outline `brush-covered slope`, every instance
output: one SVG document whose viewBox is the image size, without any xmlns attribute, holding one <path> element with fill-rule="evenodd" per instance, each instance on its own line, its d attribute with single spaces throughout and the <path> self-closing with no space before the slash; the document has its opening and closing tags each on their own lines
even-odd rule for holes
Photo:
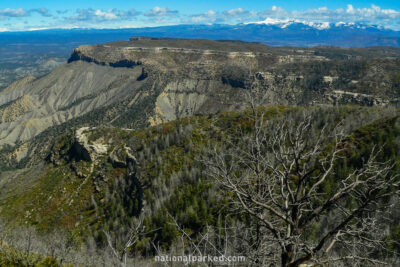
<svg viewBox="0 0 400 267">
<path fill-rule="evenodd" d="M 104 231 L 119 231 L 131 223 L 134 217 L 140 214 L 145 217 L 144 223 L 149 231 L 153 231 L 148 239 L 144 239 L 134 248 L 145 253 L 152 250 L 150 240 L 161 244 L 167 249 L 179 234 L 174 227 L 169 224 L 171 221 L 167 214 L 173 215 L 188 232 L 199 233 L 207 225 L 220 225 L 224 217 L 239 220 L 232 215 L 228 215 L 227 196 L 218 191 L 214 182 L 208 179 L 200 160 L 204 152 L 217 144 L 225 143 L 235 133 L 235 129 L 247 129 L 251 131 L 251 123 L 247 111 L 190 117 L 137 131 L 111 127 L 81 128 L 69 134 L 59 136 L 43 161 L 38 165 L 16 171 L 3 172 L 0 177 L 0 217 L 10 224 L 32 225 L 39 230 L 48 231 L 63 229 L 69 231 L 78 243 L 93 237 L 100 244 L 104 244 Z M 358 164 L 366 152 L 371 150 L 374 145 L 386 144 L 380 159 L 386 160 L 391 159 L 398 164 L 400 145 L 398 141 L 400 135 L 399 120 L 397 110 L 382 108 L 350 107 L 334 108 L 306 108 L 270 107 L 258 109 L 265 114 L 267 120 L 279 120 L 296 113 L 310 112 L 314 115 L 316 125 L 327 125 L 331 128 L 341 121 L 346 132 L 351 135 L 348 158 L 344 163 L 350 171 L 352 164 Z M 343 165 L 337 165 L 336 175 L 345 175 Z M 334 188 L 335 180 L 328 180 L 325 189 Z M 127 166 L 132 163 L 134 176 L 128 174 Z"/>
<path fill-rule="evenodd" d="M 394 48 L 343 49 L 337 48 L 273 48 L 261 44 L 229 41 L 191 40 L 151 38 L 134 38 L 128 42 L 118 42 L 92 46 L 80 46 L 73 51 L 68 64 L 62 65 L 49 74 L 40 78 L 28 77 L 14 83 L 0 92 L 0 145 L 3 149 L 0 154 L 1 168 L 14 166 L 29 161 L 59 133 L 71 128 L 89 125 L 106 125 L 129 128 L 138 128 L 161 123 L 196 114 L 210 114 L 226 110 L 239 110 L 243 108 L 243 97 L 248 90 L 257 89 L 265 98 L 264 104 L 301 105 L 333 105 L 349 103 L 372 106 L 397 105 L 400 94 L 399 59 L 399 50 Z"/>
</svg>

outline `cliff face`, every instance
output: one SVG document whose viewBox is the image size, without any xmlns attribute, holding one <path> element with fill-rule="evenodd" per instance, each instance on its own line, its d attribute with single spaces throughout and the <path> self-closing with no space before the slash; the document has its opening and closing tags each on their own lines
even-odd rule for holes
<svg viewBox="0 0 400 267">
<path fill-rule="evenodd" d="M 91 55 L 90 51 L 92 50 L 91 47 L 85 46 L 83 46 L 79 48 L 74 50 L 71 56 L 68 61 L 68 63 L 71 63 L 75 61 L 83 61 L 91 63 L 92 62 L 99 65 L 115 67 L 122 67 L 131 68 L 135 66 L 142 65 L 142 61 L 129 60 L 131 59 L 124 58 L 124 56 L 128 56 L 126 55 L 119 55 L 123 57 L 123 58 L 118 59 L 116 60 L 112 58 L 106 59 L 106 61 L 100 61 L 98 60 L 96 55 Z"/>
<path fill-rule="evenodd" d="M 69 63 L 61 66 L 46 76 L 40 78 L 28 77 L 11 85 L 0 93 L 0 146 L 27 142 L 47 130 L 58 125 L 65 125 L 64 129 L 89 125 L 110 125 L 132 128 L 154 125 L 195 114 L 208 113 L 244 108 L 244 93 L 256 85 L 265 97 L 265 104 L 280 105 L 339 104 L 354 103 L 366 105 L 393 105 L 397 88 L 392 74 L 400 65 L 399 59 L 380 56 L 376 60 L 368 53 L 368 59 L 363 57 L 364 50 L 357 51 L 320 48 L 313 49 L 273 48 L 259 44 L 236 42 L 218 42 L 205 40 L 147 39 L 92 46 L 82 46 L 75 49 L 70 58 Z M 352 71 L 351 78 L 344 66 L 348 66 Z M 354 95 L 360 93 L 368 96 Z M 367 59 L 369 65 L 365 68 Z M 348 64 L 350 58 L 352 63 Z"/>
<path fill-rule="evenodd" d="M 137 93 L 140 83 L 135 80 L 142 73 L 137 69 L 120 68 L 118 69 L 79 61 L 59 67 L 52 73 L 42 78 L 32 81 L 13 85 L 14 89 L 7 88 L 4 92 L 1 92 L 0 98 L 3 102 L 0 111 L 2 115 L 0 127 L 0 145 L 7 144 L 13 144 L 19 141 L 26 141 L 51 126 L 63 123 L 78 116 L 81 116 L 97 108 L 119 101 L 125 97 Z"/>
</svg>

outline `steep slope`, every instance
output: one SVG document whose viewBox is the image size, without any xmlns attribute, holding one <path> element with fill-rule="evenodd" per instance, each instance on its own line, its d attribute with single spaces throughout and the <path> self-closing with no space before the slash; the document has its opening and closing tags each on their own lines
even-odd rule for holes
<svg viewBox="0 0 400 267">
<path fill-rule="evenodd" d="M 1 106 L 1 113 L 9 114 L 6 118 L 2 120 L 1 128 L 2 136 L 0 144 L 13 143 L 19 140 L 25 141 L 36 135 L 51 126 L 62 123 L 72 118 L 83 115 L 88 112 L 94 109 L 117 101 L 129 95 L 136 95 L 141 84 L 135 80 L 141 75 L 140 70 L 132 69 L 116 69 L 83 62 L 75 62 L 75 63 L 61 66 L 44 78 L 23 83 L 14 84 L 6 89 L 2 93 L 1 102 L 9 104 Z M 15 106 L 25 98 L 30 98 L 30 106 L 25 109 L 21 109 L 15 110 Z"/>
<path fill-rule="evenodd" d="M 138 128 L 161 123 L 196 114 L 214 113 L 225 110 L 241 109 L 245 107 L 244 96 L 251 88 L 266 96 L 263 104 L 304 105 L 331 105 L 351 103 L 365 105 L 397 105 L 400 94 L 400 80 L 396 72 L 400 65 L 396 49 L 349 49 L 327 48 L 304 49 L 292 48 L 275 48 L 256 43 L 223 41 L 146 38 L 133 38 L 128 42 L 118 42 L 92 46 L 82 46 L 74 50 L 68 63 L 59 67 L 51 73 L 38 79 L 31 77 L 16 82 L 0 92 L 0 144 L 6 152 L 2 157 L 21 160 L 25 154 L 28 162 L 37 149 L 46 150 L 48 140 L 53 138 L 57 132 L 74 127 L 89 125 L 110 125 L 128 128 Z M 17 163 L 1 159 L 4 164 L 11 166 Z M 10 153 L 9 145 L 17 147 Z"/>
<path fill-rule="evenodd" d="M 5 172 L 0 175 L 0 216 L 10 223 L 32 225 L 43 231 L 66 229 L 72 233 L 74 238 L 80 241 L 93 237 L 100 245 L 104 240 L 103 231 L 117 231 L 131 222 L 133 217 L 141 213 L 145 216 L 146 229 L 150 230 L 152 240 L 168 247 L 180 234 L 168 227 L 170 220 L 168 213 L 176 217 L 186 230 L 195 233 L 202 231 L 206 225 L 218 225 L 227 213 L 225 200 L 227 196 L 219 194 L 213 182 L 207 179 L 199 160 L 205 150 L 229 138 L 235 129 L 252 128 L 246 112 L 223 113 L 212 116 L 206 115 L 186 118 L 138 131 L 109 127 L 83 128 L 58 137 L 45 161 L 38 165 L 15 172 Z M 314 114 L 316 124 L 324 122 L 331 128 L 340 120 L 351 137 L 352 144 L 347 163 L 350 171 L 352 164 L 360 161 L 363 154 L 377 144 L 384 142 L 388 145 L 383 152 L 382 159 L 393 159 L 398 164 L 399 146 L 398 137 L 400 133 L 397 112 L 391 109 L 358 107 L 326 108 L 317 107 L 308 108 L 270 107 L 260 109 L 264 114 L 266 119 L 281 119 L 288 114 L 301 113 L 307 110 Z M 145 252 L 151 250 L 149 240 L 144 239 L 135 249 Z M 128 165 L 133 163 L 134 176 L 129 174 Z M 331 188 L 327 181 L 326 189 Z"/>
</svg>

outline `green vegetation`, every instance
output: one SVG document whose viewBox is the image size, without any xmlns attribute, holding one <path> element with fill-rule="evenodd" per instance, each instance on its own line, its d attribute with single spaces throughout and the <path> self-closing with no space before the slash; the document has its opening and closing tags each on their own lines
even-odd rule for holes
<svg viewBox="0 0 400 267">
<path fill-rule="evenodd" d="M 22 253 L 16 249 L 10 248 L 2 248 L 0 251 L 0 266 L 17 267 L 23 266 L 46 267 L 60 267 L 56 259 L 49 257 L 35 254 L 29 255 Z M 67 266 L 66 264 L 62 266 Z"/>
<path fill-rule="evenodd" d="M 11 224 L 32 225 L 42 233 L 58 230 L 67 230 L 73 243 L 77 247 L 93 239 L 100 248 L 106 244 L 105 232 L 113 233 L 120 238 L 141 213 L 145 216 L 143 224 L 150 233 L 142 238 L 130 253 L 138 252 L 145 256 L 155 253 L 151 241 L 166 250 L 175 242 L 180 234 L 172 224 L 171 215 L 195 241 L 208 225 L 217 227 L 224 223 L 231 224 L 236 221 L 247 221 L 251 219 L 230 212 L 229 201 L 230 195 L 221 193 L 205 172 L 200 160 L 204 152 L 216 145 L 225 144 L 227 140 L 231 140 L 237 130 L 252 131 L 252 123 L 249 117 L 251 111 L 242 111 L 190 117 L 137 131 L 124 130 L 119 128 L 105 127 L 93 128 L 86 133 L 90 143 L 100 143 L 108 145 L 108 155 L 99 155 L 93 163 L 79 160 L 74 153 L 72 134 L 59 136 L 54 144 L 44 167 L 27 188 L 23 191 L 8 192 L 8 197 L 0 199 L 0 215 Z M 384 149 L 379 157 L 382 161 L 393 160 L 397 167 L 394 171 L 399 172 L 400 160 L 400 129 L 396 110 L 350 106 L 335 108 L 311 107 L 278 107 L 260 108 L 259 112 L 264 114 L 266 119 L 279 119 L 289 114 L 300 113 L 307 109 L 319 115 L 319 120 L 332 126 L 341 121 L 348 132 L 352 132 L 347 155 L 335 168 L 336 175 L 327 180 L 324 185 L 326 193 L 333 194 L 337 183 L 348 173 L 359 165 L 365 155 L 370 152 L 373 146 L 385 144 Z M 129 147 L 137 160 L 136 177 L 140 184 L 127 175 L 126 168 L 119 166 L 113 166 L 109 156 L 112 152 L 123 161 Z M 399 237 L 398 226 L 391 226 L 391 231 L 388 237 Z M 31 171 L 27 170 L 19 175 L 19 179 L 29 179 Z M 399 249 L 397 245 L 388 240 L 388 246 L 395 251 Z M 0 193 L 6 192 L 7 188 L 2 187 Z M 309 235 L 315 237 L 318 229 Z"/>
</svg>

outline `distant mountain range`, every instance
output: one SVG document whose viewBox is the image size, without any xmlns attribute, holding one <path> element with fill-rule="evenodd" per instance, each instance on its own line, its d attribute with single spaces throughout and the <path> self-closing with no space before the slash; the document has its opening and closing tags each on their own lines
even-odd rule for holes
<svg viewBox="0 0 400 267">
<path fill-rule="evenodd" d="M 71 48 L 81 44 L 92 44 L 120 40 L 126 40 L 133 35 L 163 37 L 188 38 L 201 38 L 217 40 L 225 39 L 228 40 L 238 40 L 263 43 L 268 45 L 277 46 L 302 46 L 300 47 L 323 46 L 359 47 L 380 46 L 389 46 L 400 47 L 400 31 L 396 31 L 373 25 L 365 25 L 357 23 L 331 23 L 325 22 L 319 23 L 296 20 L 267 19 L 264 21 L 252 22 L 235 25 L 223 25 L 219 24 L 207 25 L 180 25 L 144 28 L 122 29 L 62 29 L 46 30 L 26 32 L 6 32 L 0 33 L 0 46 L 12 43 L 47 43 L 56 44 L 60 43 Z"/>
<path fill-rule="evenodd" d="M 308 46 L 330 46 L 353 47 L 384 46 L 400 46 L 400 32 L 384 28 L 380 26 L 372 25 L 368 25 L 357 23 L 350 23 L 340 22 L 336 23 L 320 22 L 310 22 L 297 20 L 293 20 L 265 19 L 267 20 L 256 22 L 252 22 L 239 25 L 233 30 L 240 31 L 247 31 L 255 35 L 254 39 L 260 42 L 271 45 Z"/>
<path fill-rule="evenodd" d="M 280 28 L 287 28 L 294 25 L 300 27 L 301 30 L 308 30 L 308 28 L 314 28 L 320 30 L 325 30 L 336 27 L 336 28 L 349 29 L 377 29 L 381 30 L 385 28 L 375 25 L 368 25 L 357 23 L 353 23 L 339 22 L 335 23 L 323 22 L 311 22 L 294 19 L 276 19 L 268 18 L 263 21 L 252 22 L 244 23 L 244 25 L 267 25 L 271 26 L 272 25 L 276 26 Z"/>
</svg>

